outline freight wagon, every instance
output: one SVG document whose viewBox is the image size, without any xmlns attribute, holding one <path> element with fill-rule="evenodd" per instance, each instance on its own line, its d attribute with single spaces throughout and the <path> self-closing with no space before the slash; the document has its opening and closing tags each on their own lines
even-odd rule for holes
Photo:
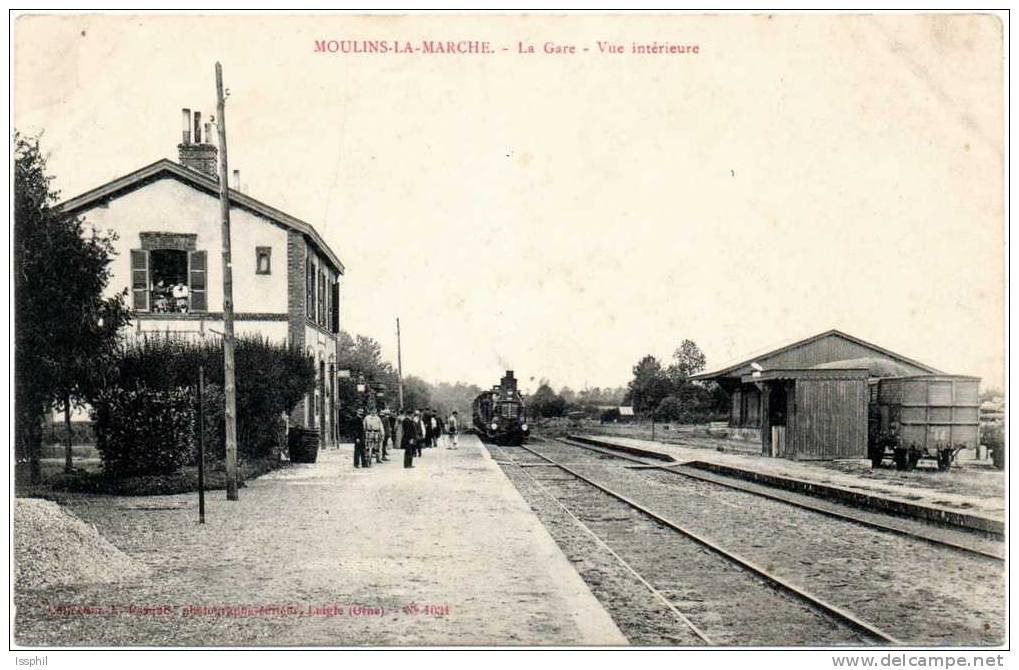
<svg viewBox="0 0 1019 670">
<path fill-rule="evenodd" d="M 918 375 L 874 380 L 870 383 L 870 397 L 868 417 L 868 454 L 874 467 L 878 467 L 885 458 L 891 458 L 899 470 L 912 470 L 921 459 L 935 459 L 940 470 L 948 470 L 958 452 L 965 448 L 976 448 L 979 440 L 979 378 L 954 375 Z"/>
</svg>

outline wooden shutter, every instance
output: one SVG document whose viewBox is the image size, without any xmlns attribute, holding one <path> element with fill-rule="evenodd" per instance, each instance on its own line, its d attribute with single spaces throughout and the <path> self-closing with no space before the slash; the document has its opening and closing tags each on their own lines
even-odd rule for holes
<svg viewBox="0 0 1019 670">
<path fill-rule="evenodd" d="M 314 277 L 312 265 L 310 259 L 306 259 L 306 314 L 309 318 L 313 317 L 314 301 Z"/>
<path fill-rule="evenodd" d="M 335 281 L 332 285 L 332 303 L 331 326 L 332 333 L 339 333 L 339 283 Z"/>
<path fill-rule="evenodd" d="M 132 284 L 133 309 L 137 311 L 147 311 L 149 308 L 149 273 L 148 252 L 144 250 L 131 250 L 130 257 Z"/>
<path fill-rule="evenodd" d="M 319 298 L 318 323 L 324 327 L 326 324 L 326 297 L 327 293 L 326 278 L 326 274 L 324 271 L 320 271 L 319 282 Z"/>
<path fill-rule="evenodd" d="M 206 251 L 191 251 L 189 255 L 189 276 L 190 312 L 204 312 L 208 310 L 207 289 L 207 264 Z"/>
</svg>

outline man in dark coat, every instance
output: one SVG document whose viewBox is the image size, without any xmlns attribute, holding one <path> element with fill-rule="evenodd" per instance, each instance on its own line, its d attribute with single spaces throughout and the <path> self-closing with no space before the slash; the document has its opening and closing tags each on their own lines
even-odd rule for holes
<svg viewBox="0 0 1019 670">
<path fill-rule="evenodd" d="M 358 409 L 356 413 L 356 419 L 353 423 L 354 439 L 354 468 L 362 467 L 366 468 L 370 467 L 370 461 L 368 457 L 365 440 L 364 419 L 364 410 Z"/>
<path fill-rule="evenodd" d="M 431 447 L 432 432 L 431 427 L 431 416 L 430 411 L 426 408 L 420 415 L 424 437 L 422 446 L 425 448 Z"/>
<path fill-rule="evenodd" d="M 420 410 L 415 410 L 414 415 L 414 419 L 415 439 L 414 448 L 418 457 L 422 457 L 422 449 L 425 444 L 427 438 L 426 427 Z"/>
<path fill-rule="evenodd" d="M 404 451 L 404 468 L 413 468 L 413 460 L 415 452 L 415 445 L 417 429 L 415 424 L 415 420 L 412 416 L 401 411 L 401 425 L 400 429 L 401 441 L 401 447 Z"/>
<path fill-rule="evenodd" d="M 443 439 L 445 428 L 444 422 L 441 413 L 437 412 L 435 413 L 436 431 L 436 441 L 435 446 L 438 448 L 443 441 Z"/>
</svg>

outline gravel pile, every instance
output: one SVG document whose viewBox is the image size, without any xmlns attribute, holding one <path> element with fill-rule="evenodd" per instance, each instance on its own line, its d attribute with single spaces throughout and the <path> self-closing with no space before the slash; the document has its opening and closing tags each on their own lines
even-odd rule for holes
<svg viewBox="0 0 1019 670">
<path fill-rule="evenodd" d="M 15 505 L 14 530 L 16 585 L 19 590 L 40 589 L 55 586 L 89 583 L 107 583 L 144 575 L 149 572 L 148 568 L 120 550 L 99 534 L 94 526 L 87 524 L 52 501 L 30 498 L 18 498 Z"/>
</svg>

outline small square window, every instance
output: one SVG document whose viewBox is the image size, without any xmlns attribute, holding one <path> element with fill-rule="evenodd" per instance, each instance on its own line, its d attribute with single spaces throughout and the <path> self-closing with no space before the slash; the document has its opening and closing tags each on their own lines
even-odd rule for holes
<svg viewBox="0 0 1019 670">
<path fill-rule="evenodd" d="M 256 274 L 265 275 L 271 274 L 271 247 L 256 247 Z"/>
</svg>

